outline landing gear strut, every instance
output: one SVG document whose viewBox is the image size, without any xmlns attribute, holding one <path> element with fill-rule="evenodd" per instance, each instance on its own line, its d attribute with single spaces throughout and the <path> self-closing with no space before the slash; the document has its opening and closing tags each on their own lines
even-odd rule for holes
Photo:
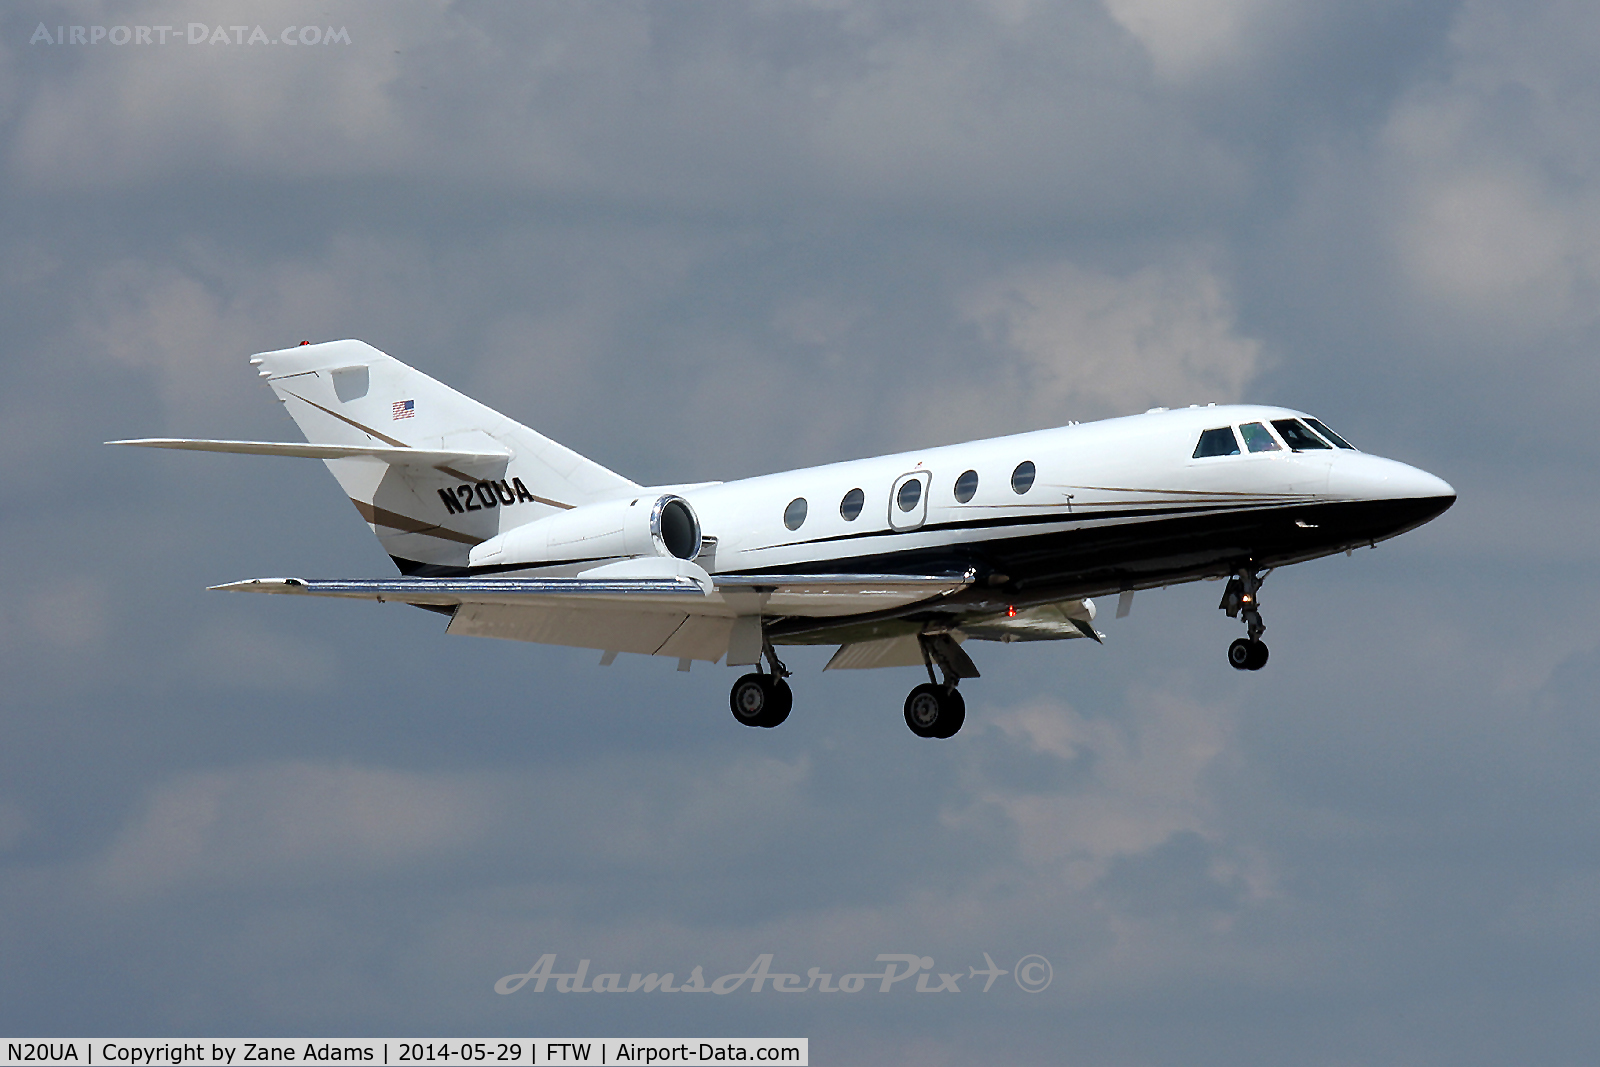
<svg viewBox="0 0 1600 1067">
<path fill-rule="evenodd" d="M 947 633 L 919 635 L 919 642 L 930 681 L 914 688 L 905 700 L 904 715 L 908 727 L 919 737 L 944 739 L 951 737 L 962 728 L 965 718 L 965 701 L 956 687 L 961 677 L 979 677 L 978 670 L 958 643 Z M 942 683 L 935 675 L 935 663 L 943 675 Z"/>
<path fill-rule="evenodd" d="M 1228 648 L 1228 661 L 1234 669 L 1256 671 L 1264 667 L 1268 660 L 1268 648 L 1260 638 L 1266 628 L 1259 610 L 1258 589 L 1270 571 L 1257 571 L 1252 564 L 1239 569 L 1229 580 L 1219 606 L 1231 618 L 1240 617 L 1246 626 L 1247 637 L 1235 640 Z"/>
<path fill-rule="evenodd" d="M 730 693 L 730 708 L 735 719 L 745 726 L 769 728 L 776 727 L 786 720 L 792 708 L 792 692 L 785 679 L 791 673 L 777 657 L 770 640 L 763 639 L 763 653 L 770 667 L 770 673 L 762 673 L 758 670 L 740 677 L 734 684 Z"/>
</svg>

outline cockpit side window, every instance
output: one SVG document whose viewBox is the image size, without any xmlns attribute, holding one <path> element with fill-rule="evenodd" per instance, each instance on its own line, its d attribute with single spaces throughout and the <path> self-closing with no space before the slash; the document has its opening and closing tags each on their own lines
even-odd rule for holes
<svg viewBox="0 0 1600 1067">
<path fill-rule="evenodd" d="M 1248 451 L 1252 453 L 1275 451 L 1281 450 L 1281 447 L 1268 430 L 1264 424 L 1256 422 L 1242 424 L 1239 429 L 1244 440 Z"/>
<path fill-rule="evenodd" d="M 1315 431 L 1332 444 L 1339 448 L 1351 450 L 1355 450 L 1354 446 L 1330 430 L 1321 421 L 1314 418 L 1307 417 L 1304 421 Z"/>
<path fill-rule="evenodd" d="M 1240 454 L 1240 449 L 1231 426 L 1204 430 L 1200 436 L 1192 458 L 1202 458 Z"/>
<path fill-rule="evenodd" d="M 1330 446 L 1310 432 L 1298 420 L 1292 419 L 1272 420 L 1272 425 L 1278 430 L 1279 434 L 1292 450 L 1298 452 L 1308 450 L 1327 450 Z"/>
</svg>

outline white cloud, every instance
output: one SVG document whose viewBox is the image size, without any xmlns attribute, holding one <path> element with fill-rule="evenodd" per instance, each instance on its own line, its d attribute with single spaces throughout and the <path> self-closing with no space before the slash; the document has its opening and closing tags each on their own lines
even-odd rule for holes
<svg viewBox="0 0 1600 1067">
<path fill-rule="evenodd" d="M 1209 706 L 1165 692 L 1137 689 L 1129 697 L 1132 720 L 1091 719 L 1056 701 L 1042 700 L 988 716 L 990 724 L 1013 745 L 1084 770 L 1073 783 L 1051 791 L 1021 791 L 1002 779 L 971 779 L 972 808 L 954 813 L 954 818 L 971 818 L 988 805 L 999 809 L 1014 828 L 1021 858 L 1028 864 L 1060 871 L 1070 884 L 1083 890 L 1104 874 L 1111 859 L 1147 852 L 1184 830 L 1220 838 L 1220 830 L 1213 824 L 1205 780 L 1223 754 L 1229 739 L 1231 716 L 1221 706 Z"/>
<path fill-rule="evenodd" d="M 1569 242 L 1574 235 L 1558 207 L 1529 175 L 1460 172 L 1448 174 L 1416 190 L 1415 213 L 1401 234 L 1406 267 L 1428 295 L 1449 301 L 1463 310 L 1481 310 L 1487 306 L 1502 314 L 1532 307 L 1543 317 L 1562 311 L 1569 302 L 1574 249 Z"/>
<path fill-rule="evenodd" d="M 1280 0 L 1103 0 L 1110 15 L 1146 48 L 1159 75 L 1179 81 L 1224 64 L 1239 57 L 1251 29 L 1264 12 L 1281 5 Z"/>
<path fill-rule="evenodd" d="M 400 63 L 392 41 L 410 37 L 405 24 L 433 20 L 397 11 L 381 29 L 370 20 L 362 25 L 357 10 L 331 11 L 326 4 L 292 3 L 275 4 L 262 30 L 273 37 L 289 25 L 326 24 L 341 15 L 351 18 L 352 44 L 308 47 L 261 44 L 188 44 L 185 27 L 191 22 L 258 25 L 269 8 L 152 4 L 90 12 L 109 24 L 170 24 L 181 28 L 165 45 L 100 46 L 69 53 L 73 46 L 33 45 L 28 54 L 37 61 L 76 60 L 71 78 L 36 77 L 19 116 L 10 161 L 21 178 L 38 184 L 96 188 L 146 180 L 177 171 L 258 160 L 280 175 L 345 173 L 376 158 L 390 157 L 409 143 L 387 90 Z"/>
<path fill-rule="evenodd" d="M 48 55 L 80 64 L 43 68 L 20 98 L 8 166 L 29 187 L 88 190 L 201 180 L 236 171 L 260 178 L 424 178 L 594 200 L 713 212 L 760 205 L 872 204 L 900 212 L 1037 218 L 1040 209 L 1102 219 L 1107 211 L 1138 213 L 1184 189 L 1193 203 L 1240 190 L 1240 168 L 1222 143 L 1151 105 L 1143 73 L 1117 59 L 1135 49 L 1098 10 L 999 2 L 985 7 L 930 5 L 908 15 L 865 6 L 785 4 L 715 8 L 684 35 L 647 5 L 541 4 L 469 11 L 442 5 L 410 5 L 373 17 L 371 7 L 279 6 L 273 24 L 347 22 L 354 44 L 317 49 L 183 44 Z M 120 11 L 117 20 L 175 23 L 219 18 L 210 5 L 160 6 L 161 16 Z M 254 24 L 264 16 L 253 10 L 233 17 Z"/>
<path fill-rule="evenodd" d="M 1396 196 L 1392 211 L 1392 237 L 1402 274 L 1422 300 L 1421 315 L 1450 315 L 1474 331 L 1493 330 L 1498 338 L 1534 338 L 1587 326 L 1600 317 L 1600 188 L 1592 179 L 1600 158 L 1594 147 L 1594 123 L 1600 116 L 1600 92 L 1592 82 L 1592 42 L 1600 24 L 1592 5 L 1541 4 L 1511 20 L 1495 4 L 1465 4 L 1451 32 L 1450 62 L 1442 76 L 1423 82 L 1398 103 L 1379 141 Z"/>
<path fill-rule="evenodd" d="M 540 869 L 534 881 L 558 887 L 599 870 L 673 872 L 673 877 L 762 852 L 770 834 L 798 830 L 810 765 L 803 757 L 791 762 L 754 758 L 688 764 L 676 759 L 641 760 L 627 773 L 586 765 L 516 773 L 422 773 L 388 768 L 306 762 L 272 763 L 180 774 L 158 786 L 97 865 L 100 883 L 115 892 L 142 892 L 190 882 L 204 888 L 250 883 L 281 889 L 379 875 L 449 855 L 481 854 L 486 846 L 522 867 L 530 856 L 548 851 L 565 857 L 565 870 Z M 506 876 L 501 863 L 483 862 L 470 877 L 447 879 L 475 887 Z"/>
<path fill-rule="evenodd" d="M 1259 342 L 1236 334 L 1233 309 L 1224 278 L 1198 258 L 1149 266 L 1121 278 L 1068 263 L 1019 268 L 968 293 L 962 307 L 967 318 L 982 327 L 987 337 L 1012 357 L 1017 380 L 1004 401 L 1010 410 L 1027 412 L 1029 422 L 1043 425 L 1141 411 L 1150 407 L 1239 400 L 1261 364 Z"/>
<path fill-rule="evenodd" d="M 283 886 L 380 872 L 404 863 L 468 848 L 476 844 L 485 826 L 483 790 L 443 776 L 382 769 L 294 762 L 179 775 L 154 789 L 142 814 L 119 835 L 97 870 L 101 884 L 116 893 L 145 893 L 185 884 L 203 888 L 251 883 Z"/>
<path fill-rule="evenodd" d="M 150 258 L 123 258 L 89 272 L 65 342 L 152 376 L 169 426 L 185 436 L 238 436 L 237 427 L 269 423 L 275 413 L 269 392 L 258 382 L 247 356 L 307 339 L 326 340 L 350 335 L 357 325 L 377 323 L 411 338 L 418 347 L 414 361 L 447 325 L 431 312 L 453 297 L 450 278 L 440 278 L 410 242 L 337 235 L 303 255 L 253 258 L 221 251 L 203 241 L 188 241 L 176 253 Z"/>
</svg>

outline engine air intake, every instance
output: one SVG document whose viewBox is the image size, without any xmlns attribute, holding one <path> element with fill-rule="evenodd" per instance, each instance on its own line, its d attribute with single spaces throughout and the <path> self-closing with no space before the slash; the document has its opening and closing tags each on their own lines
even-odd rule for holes
<svg viewBox="0 0 1600 1067">
<path fill-rule="evenodd" d="M 651 514 L 650 527 L 652 537 L 667 554 L 685 560 L 693 559 L 699 552 L 701 544 L 701 529 L 693 509 L 684 498 L 676 496 L 661 496 L 654 504 Z"/>
</svg>

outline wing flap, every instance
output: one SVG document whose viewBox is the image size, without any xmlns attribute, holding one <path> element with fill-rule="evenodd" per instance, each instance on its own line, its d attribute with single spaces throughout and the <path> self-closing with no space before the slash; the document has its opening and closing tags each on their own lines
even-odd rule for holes
<svg viewBox="0 0 1600 1067">
<path fill-rule="evenodd" d="M 961 631 L 973 639 L 1005 642 L 1059 640 L 1086 638 L 1101 643 L 1103 636 L 1090 625 L 1096 613 L 1092 601 L 1085 599 L 1046 604 L 1025 609 L 1009 615 L 1003 613 L 963 618 L 959 624 Z"/>
<path fill-rule="evenodd" d="M 488 637 L 512 640 L 716 662 L 725 652 L 733 619 L 691 615 L 681 610 L 647 610 L 610 607 L 594 604 L 574 606 L 569 602 L 538 604 L 494 604 L 470 602 L 459 607 L 446 631 L 453 635 Z"/>
<path fill-rule="evenodd" d="M 976 666 L 960 644 L 968 638 L 966 634 L 958 630 L 934 635 L 911 634 L 881 639 L 842 644 L 825 666 L 823 670 L 852 669 L 871 669 L 891 667 L 921 667 L 926 661 L 922 647 L 923 640 L 927 640 L 936 657 L 942 656 L 958 678 L 975 678 L 981 676 Z"/>
<path fill-rule="evenodd" d="M 854 669 L 871 669 L 891 667 L 923 667 L 924 659 L 918 636 L 911 634 L 898 637 L 842 644 L 825 666 L 823 670 Z"/>
</svg>

